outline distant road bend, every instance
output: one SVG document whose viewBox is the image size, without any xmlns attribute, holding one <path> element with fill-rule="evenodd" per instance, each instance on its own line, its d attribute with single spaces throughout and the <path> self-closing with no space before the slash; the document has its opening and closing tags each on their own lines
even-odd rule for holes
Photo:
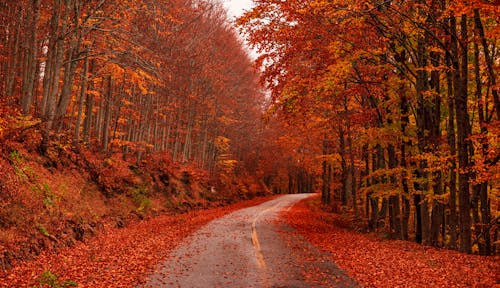
<svg viewBox="0 0 500 288">
<path fill-rule="evenodd" d="M 328 260 L 328 255 L 323 254 L 301 237 L 289 232 L 291 228 L 279 221 L 274 221 L 279 216 L 279 212 L 289 208 L 295 203 L 312 195 L 310 194 L 296 194 L 283 196 L 256 206 L 234 212 L 212 222 L 189 237 L 175 250 L 171 254 L 168 260 L 160 265 L 155 273 L 149 277 L 149 283 L 144 287 L 357 287 L 355 281 L 346 276 L 336 265 Z"/>
</svg>

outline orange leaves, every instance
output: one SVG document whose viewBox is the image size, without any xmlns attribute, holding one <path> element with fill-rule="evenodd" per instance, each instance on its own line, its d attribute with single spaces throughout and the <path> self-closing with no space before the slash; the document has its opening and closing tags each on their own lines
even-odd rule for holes
<svg viewBox="0 0 500 288">
<path fill-rule="evenodd" d="M 230 148 L 230 139 L 227 138 L 223 136 L 217 136 L 215 140 L 215 145 L 218 150 L 219 151 L 223 153 L 228 152 Z"/>
<path fill-rule="evenodd" d="M 144 282 L 147 277 L 178 243 L 195 230 L 211 220 L 238 209 L 266 201 L 262 198 L 244 202 L 227 207 L 195 212 L 173 216 L 162 216 L 143 222 L 133 224 L 125 229 L 109 228 L 102 234 L 84 243 L 80 242 L 74 246 L 63 249 L 57 253 L 44 253 L 32 261 L 22 263 L 11 271 L 0 271 L 0 287 L 31 287 L 38 284 L 38 280 L 43 271 L 49 271 L 53 274 L 57 275 L 60 282 L 72 280 L 76 282 L 79 287 L 133 287 Z"/>
<path fill-rule="evenodd" d="M 307 202 L 301 202 L 284 214 L 286 221 L 297 229 L 298 233 L 304 236 L 319 248 L 330 253 L 332 259 L 352 277 L 365 287 L 493 287 L 498 284 L 498 272 L 500 268 L 499 256 L 490 257 L 467 255 L 458 252 L 427 247 L 412 243 L 401 241 L 383 240 L 373 235 L 360 233 L 342 228 L 353 223 L 345 223 L 345 217 L 321 211 L 317 200 Z"/>
</svg>

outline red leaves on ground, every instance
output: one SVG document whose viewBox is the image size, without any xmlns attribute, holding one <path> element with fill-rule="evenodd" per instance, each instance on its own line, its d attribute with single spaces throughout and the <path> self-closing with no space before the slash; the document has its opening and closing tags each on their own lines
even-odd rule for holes
<svg viewBox="0 0 500 288">
<path fill-rule="evenodd" d="M 500 287 L 500 257 L 489 257 L 463 254 L 455 251 L 434 248 L 410 242 L 378 239 L 371 234 L 362 234 L 341 228 L 334 224 L 339 216 L 325 212 L 318 208 L 317 198 L 297 203 L 293 208 L 284 213 L 284 219 L 300 233 L 318 247 L 330 253 L 334 261 L 352 277 L 366 287 Z"/>
<path fill-rule="evenodd" d="M 103 234 L 91 239 L 86 243 L 79 243 L 72 247 L 63 249 L 58 253 L 43 253 L 33 261 L 23 263 L 7 273 L 0 271 L 0 287 L 31 287 L 38 284 L 39 277 L 46 270 L 56 275 L 61 282 L 69 280 L 77 282 L 79 287 L 135 287 L 144 281 L 148 275 L 161 261 L 167 257 L 168 253 L 188 235 L 203 225 L 214 219 L 241 208 L 256 205 L 270 199 L 266 197 L 242 202 L 225 207 L 187 213 L 180 215 L 164 215 L 147 221 L 136 223 L 124 229 L 110 228 Z"/>
</svg>

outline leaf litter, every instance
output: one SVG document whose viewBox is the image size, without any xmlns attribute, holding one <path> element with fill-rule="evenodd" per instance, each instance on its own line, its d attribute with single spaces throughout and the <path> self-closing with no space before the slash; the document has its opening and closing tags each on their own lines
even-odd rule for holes
<svg viewBox="0 0 500 288">
<path fill-rule="evenodd" d="M 47 271 L 56 276 L 61 283 L 65 281 L 75 281 L 79 287 L 136 287 L 146 282 L 148 275 L 152 273 L 159 263 L 168 257 L 169 253 L 189 235 L 212 220 L 223 216 L 236 210 L 256 205 L 271 199 L 273 197 L 264 197 L 237 203 L 229 206 L 191 212 L 179 215 L 162 215 L 146 221 L 134 223 L 124 229 L 116 228 L 106 228 L 105 232 L 85 242 L 80 242 L 71 247 L 67 247 L 56 252 L 44 252 L 33 260 L 20 263 L 13 269 L 6 271 L 0 271 L 0 287 L 32 287 L 40 284 L 40 277 Z"/>
<path fill-rule="evenodd" d="M 340 215 L 327 212 L 320 208 L 318 197 L 301 201 L 289 210 L 282 213 L 283 220 L 294 228 L 296 232 L 303 236 L 320 249 L 330 254 L 333 261 L 350 276 L 357 280 L 363 287 L 500 287 L 500 256 L 486 256 L 470 255 L 451 250 L 440 249 L 411 242 L 398 240 L 384 240 L 374 234 L 365 234 L 350 230 L 338 225 Z"/>
</svg>

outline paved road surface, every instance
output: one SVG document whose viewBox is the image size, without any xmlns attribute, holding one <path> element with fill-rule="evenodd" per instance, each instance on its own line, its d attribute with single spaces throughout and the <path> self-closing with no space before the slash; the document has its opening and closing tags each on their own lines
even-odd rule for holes
<svg viewBox="0 0 500 288">
<path fill-rule="evenodd" d="M 185 240 L 176 250 L 172 252 L 168 260 L 160 265 L 155 273 L 149 277 L 150 281 L 145 287 L 289 287 L 357 287 L 354 281 L 346 276 L 335 264 L 328 261 L 327 256 L 316 249 L 301 237 L 291 233 L 291 228 L 279 221 L 275 221 L 282 210 L 289 209 L 294 203 L 310 196 L 310 194 L 300 194 L 296 195 L 286 195 L 259 205 L 234 212 L 210 223 Z"/>
</svg>

